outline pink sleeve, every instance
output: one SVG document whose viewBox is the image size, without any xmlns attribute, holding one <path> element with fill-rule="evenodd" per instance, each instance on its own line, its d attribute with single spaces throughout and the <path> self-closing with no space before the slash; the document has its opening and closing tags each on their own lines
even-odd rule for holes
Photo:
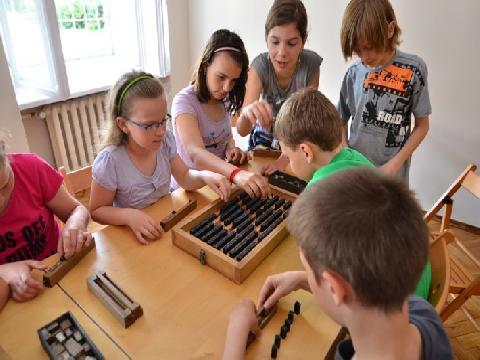
<svg viewBox="0 0 480 360">
<path fill-rule="evenodd" d="M 35 168 L 38 181 L 38 186 L 40 187 L 44 202 L 47 203 L 52 200 L 57 193 L 61 186 L 63 182 L 63 176 L 58 172 L 48 163 L 44 160 L 35 154 L 31 154 L 30 160 L 32 164 L 31 165 Z"/>
</svg>

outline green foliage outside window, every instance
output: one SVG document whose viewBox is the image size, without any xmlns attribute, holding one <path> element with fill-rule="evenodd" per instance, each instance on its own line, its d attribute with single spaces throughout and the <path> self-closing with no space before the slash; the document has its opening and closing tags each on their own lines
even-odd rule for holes
<svg viewBox="0 0 480 360">
<path fill-rule="evenodd" d="M 57 14 L 60 26 L 64 29 L 84 29 L 92 31 L 96 31 L 104 28 L 105 24 L 104 19 L 104 10 L 102 1 L 92 2 L 85 2 L 81 0 L 76 0 L 69 4 L 63 4 L 57 8 Z"/>
</svg>

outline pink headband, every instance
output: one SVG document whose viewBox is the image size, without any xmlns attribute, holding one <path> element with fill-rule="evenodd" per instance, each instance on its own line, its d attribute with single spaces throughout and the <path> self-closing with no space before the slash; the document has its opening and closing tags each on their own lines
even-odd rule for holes
<svg viewBox="0 0 480 360">
<path fill-rule="evenodd" d="M 241 52 L 238 48 L 227 46 L 223 46 L 225 47 L 221 47 L 215 50 L 214 53 L 220 52 L 223 51 L 228 51 Z"/>
</svg>

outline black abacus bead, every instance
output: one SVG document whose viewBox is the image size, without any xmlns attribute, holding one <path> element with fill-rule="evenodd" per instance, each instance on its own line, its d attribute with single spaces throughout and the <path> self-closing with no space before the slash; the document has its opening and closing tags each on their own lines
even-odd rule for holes
<svg viewBox="0 0 480 360">
<path fill-rule="evenodd" d="M 250 209 L 258 203 L 259 203 L 260 199 L 258 198 L 253 198 L 247 202 L 245 203 L 247 204 L 245 204 L 248 209 Z"/>
<path fill-rule="evenodd" d="M 257 217 L 255 223 L 255 225 L 259 225 L 265 220 L 272 214 L 273 214 L 273 210 L 272 209 L 268 209 L 259 215 L 257 211 Z"/>
<path fill-rule="evenodd" d="M 291 309 L 288 313 L 288 318 L 291 323 L 293 323 L 294 317 L 294 313 Z"/>
<path fill-rule="evenodd" d="M 263 204 L 261 201 L 257 201 L 256 203 L 249 208 L 249 212 L 252 214 L 256 212 Z"/>
<path fill-rule="evenodd" d="M 212 214 L 199 224 L 190 230 L 190 233 L 195 236 L 196 236 L 195 234 L 205 226 L 212 222 L 215 218 L 215 216 L 216 215 Z"/>
<path fill-rule="evenodd" d="M 284 326 L 281 327 L 280 335 L 282 339 L 285 339 L 286 335 L 287 337 L 287 332 Z"/>
<path fill-rule="evenodd" d="M 271 353 L 271 357 L 272 359 L 276 359 L 277 357 L 278 348 L 277 348 L 275 344 L 272 345 Z"/>
<path fill-rule="evenodd" d="M 287 200 L 283 206 L 281 207 L 285 210 L 286 210 L 290 208 L 292 204 L 292 202 L 288 200 Z"/>
<path fill-rule="evenodd" d="M 220 215 L 220 220 L 223 221 L 230 216 L 236 211 L 240 208 L 239 207 L 235 205 Z"/>
<path fill-rule="evenodd" d="M 253 249 L 257 244 L 256 242 L 252 242 L 244 248 L 241 252 L 236 258 L 237 261 L 241 261 L 249 252 L 253 250 Z"/>
<path fill-rule="evenodd" d="M 239 225 L 243 223 L 245 220 L 249 218 L 249 217 L 248 213 L 244 213 L 244 214 L 237 218 L 233 220 L 232 225 L 235 228 Z"/>
<path fill-rule="evenodd" d="M 278 335 L 275 335 L 275 338 L 274 343 L 277 348 L 280 348 L 281 342 L 282 339 L 280 335 L 276 334 Z"/>
<path fill-rule="evenodd" d="M 213 229 L 214 225 L 215 224 L 211 223 L 201 229 L 195 236 L 200 239 L 208 232 Z"/>
<path fill-rule="evenodd" d="M 253 224 L 251 224 L 248 226 L 240 232 L 237 231 L 237 233 L 240 238 L 241 239 L 245 238 L 250 232 L 253 232 L 254 228 Z"/>
<path fill-rule="evenodd" d="M 231 223 L 237 218 L 241 216 L 244 212 L 245 211 L 241 208 L 240 208 L 233 213 L 227 218 L 223 221 L 225 225 L 229 225 Z"/>
<path fill-rule="evenodd" d="M 229 256 L 233 258 L 240 254 L 241 251 L 251 242 L 252 242 L 256 235 L 256 233 L 254 232 L 252 232 L 245 238 L 240 242 L 229 252 Z"/>
<path fill-rule="evenodd" d="M 205 242 L 206 242 L 212 237 L 217 234 L 217 233 L 223 229 L 223 226 L 221 225 L 214 225 L 212 230 L 211 230 L 201 237 L 201 240 Z"/>
<path fill-rule="evenodd" d="M 248 216 L 241 224 L 237 226 L 236 230 L 239 232 L 243 231 L 245 228 L 251 224 L 252 224 L 252 221 Z"/>
<path fill-rule="evenodd" d="M 284 205 L 285 201 L 284 199 L 280 199 L 275 203 L 274 208 L 277 209 L 278 209 Z"/>
<path fill-rule="evenodd" d="M 245 198 L 249 198 L 251 197 L 247 194 L 249 193 L 244 192 L 240 194 L 239 199 L 242 200 L 247 199 Z"/>
<path fill-rule="evenodd" d="M 228 242 L 222 249 L 225 254 L 229 253 L 234 246 L 240 241 L 241 241 L 241 236 L 240 238 L 237 234 L 233 239 Z"/>
<path fill-rule="evenodd" d="M 222 229 L 221 231 L 212 237 L 213 238 L 208 239 L 207 244 L 213 246 L 222 238 L 227 235 L 228 231 L 226 229 Z"/>
<path fill-rule="evenodd" d="M 261 229 L 259 230 L 263 231 L 268 228 L 271 224 L 279 218 L 281 218 L 282 215 L 280 211 L 275 211 L 268 219 L 261 224 Z"/>
<path fill-rule="evenodd" d="M 294 313 L 298 315 L 299 313 L 300 315 L 300 310 L 301 306 L 300 302 L 296 301 L 294 304 Z"/>
<path fill-rule="evenodd" d="M 223 246 L 235 238 L 236 234 L 235 232 L 229 232 L 227 236 L 222 239 L 217 243 L 213 246 L 218 250 L 219 250 L 223 248 Z"/>
</svg>

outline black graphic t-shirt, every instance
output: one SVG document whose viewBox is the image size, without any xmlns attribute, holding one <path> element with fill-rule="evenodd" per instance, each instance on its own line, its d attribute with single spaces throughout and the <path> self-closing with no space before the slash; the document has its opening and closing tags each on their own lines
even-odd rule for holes
<svg viewBox="0 0 480 360">
<path fill-rule="evenodd" d="M 375 68 L 368 68 L 361 62 L 354 63 L 348 70 L 343 81 L 338 106 L 338 110 L 343 120 L 347 122 L 351 117 L 352 121 L 350 128 L 349 146 L 362 153 L 377 166 L 383 165 L 395 156 L 403 146 L 410 135 L 412 126 L 411 115 L 417 118 L 425 117 L 431 114 L 431 107 L 429 97 L 427 79 L 427 68 L 424 62 L 420 57 L 398 51 L 388 64 Z M 407 161 L 398 175 L 408 183 L 408 177 L 409 161 Z"/>
<path fill-rule="evenodd" d="M 8 205 L 0 217 L 0 264 L 30 259 L 41 260 L 56 252 L 59 235 L 59 228 L 52 212 L 46 205 L 57 193 L 63 181 L 63 177 L 46 162 L 33 154 L 10 154 L 8 155 L 14 178 L 14 185 Z"/>
</svg>

